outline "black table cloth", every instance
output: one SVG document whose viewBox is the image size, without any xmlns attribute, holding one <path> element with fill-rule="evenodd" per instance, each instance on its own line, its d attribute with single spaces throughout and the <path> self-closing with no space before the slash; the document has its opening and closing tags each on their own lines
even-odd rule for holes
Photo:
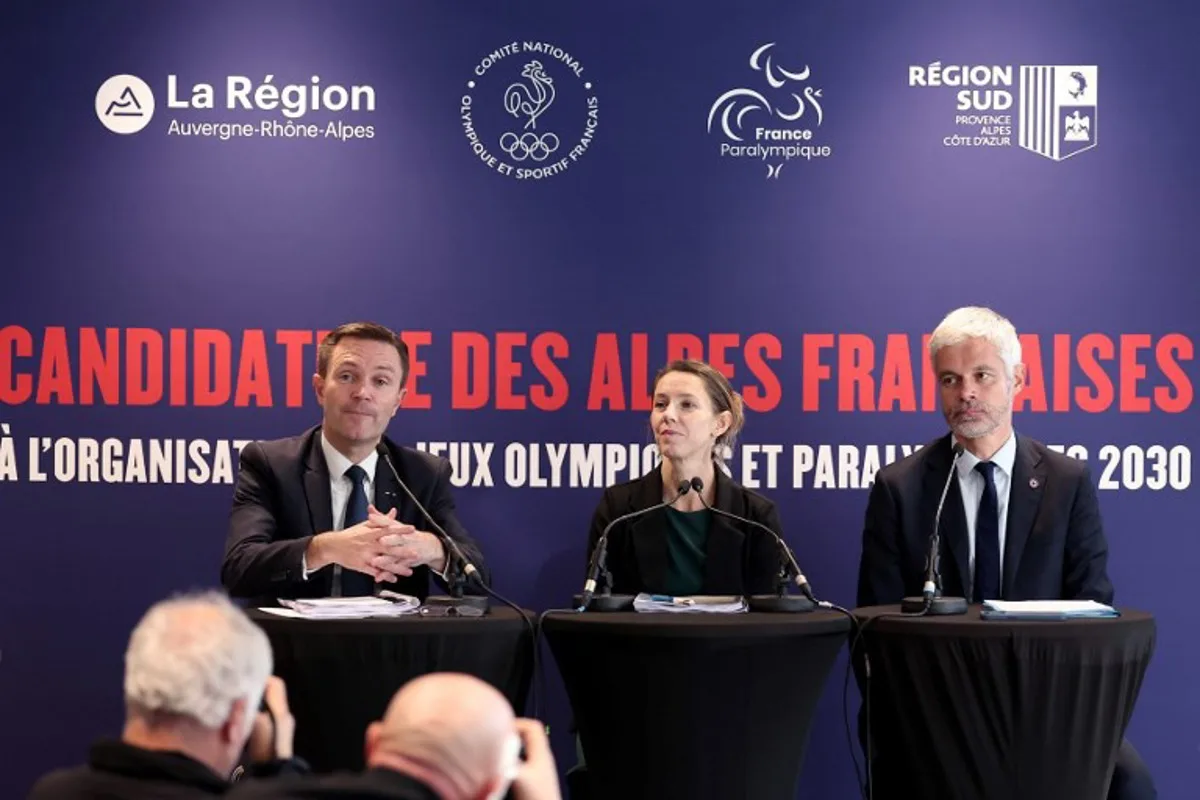
<svg viewBox="0 0 1200 800">
<path fill-rule="evenodd" d="M 982 620 L 976 605 L 964 616 L 897 618 L 898 605 L 857 609 L 854 616 L 866 627 L 854 655 L 861 689 L 864 675 L 860 648 L 870 656 L 870 712 L 875 800 L 925 798 L 1104 800 L 1118 749 L 1155 647 L 1156 627 L 1151 615 L 1126 609 L 1119 618 L 1042 621 Z"/>
<path fill-rule="evenodd" d="M 542 628 L 562 674 L 576 720 L 592 787 L 601 798 L 685 798 L 689 800 L 793 800 L 814 710 L 838 651 L 846 641 L 851 621 L 836 612 L 818 611 L 805 614 L 736 614 L 554 613 L 546 616 Z"/>
<path fill-rule="evenodd" d="M 287 683 L 289 704 L 297 724 L 295 750 L 319 772 L 362 769 L 364 762 L 364 739 L 367 725 L 381 717 L 395 692 L 408 680 L 435 671 L 467 672 L 493 685 L 507 697 L 518 714 L 524 711 L 532 676 L 532 645 L 530 629 L 514 609 L 499 607 L 480 618 L 408 616 L 388 619 L 342 620 L 289 619 L 251 609 L 249 616 L 268 634 L 274 653 L 275 673 Z"/>
</svg>

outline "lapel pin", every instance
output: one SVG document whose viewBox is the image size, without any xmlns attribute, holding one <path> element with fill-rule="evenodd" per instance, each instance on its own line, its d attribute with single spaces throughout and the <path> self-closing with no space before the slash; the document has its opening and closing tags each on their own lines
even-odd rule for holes
<svg viewBox="0 0 1200 800">
<path fill-rule="evenodd" d="M 1034 489 L 1038 488 L 1039 484 L 1038 480 L 1035 478 L 1031 478 L 1029 481 L 1030 488 Z"/>
</svg>

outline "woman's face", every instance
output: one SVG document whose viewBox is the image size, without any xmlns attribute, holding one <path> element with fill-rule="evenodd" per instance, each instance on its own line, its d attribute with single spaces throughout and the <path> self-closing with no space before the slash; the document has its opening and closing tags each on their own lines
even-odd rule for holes
<svg viewBox="0 0 1200 800">
<path fill-rule="evenodd" d="M 728 428 L 728 412 L 716 414 L 702 378 L 691 373 L 667 372 L 655 386 L 653 407 L 650 421 L 662 458 L 680 461 L 711 457 L 715 439 Z"/>
</svg>

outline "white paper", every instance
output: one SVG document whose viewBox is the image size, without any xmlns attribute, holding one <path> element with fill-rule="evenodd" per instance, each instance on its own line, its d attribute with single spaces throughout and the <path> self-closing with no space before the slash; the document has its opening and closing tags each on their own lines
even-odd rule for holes
<svg viewBox="0 0 1200 800">
<path fill-rule="evenodd" d="M 1019 601 L 988 600 L 983 603 L 986 609 L 999 613 L 1020 616 L 1037 616 L 1041 615 L 1057 617 L 1066 616 L 1111 616 L 1117 614 L 1113 607 L 1091 600 L 1041 600 Z"/>
<path fill-rule="evenodd" d="M 281 616 L 308 619 L 358 619 L 382 617 L 397 617 L 416 613 L 421 603 L 414 597 L 384 590 L 380 596 L 336 598 L 283 599 L 279 601 L 284 608 L 265 608 L 261 610 Z"/>
<path fill-rule="evenodd" d="M 276 607 L 261 607 L 257 610 L 270 614 L 290 618 L 303 618 L 304 615 L 298 612 L 288 608 Z"/>
<path fill-rule="evenodd" d="M 634 611 L 646 613 L 745 613 L 748 607 L 743 597 L 737 596 L 711 596 L 701 595 L 672 597 L 642 593 L 634 598 Z"/>
</svg>

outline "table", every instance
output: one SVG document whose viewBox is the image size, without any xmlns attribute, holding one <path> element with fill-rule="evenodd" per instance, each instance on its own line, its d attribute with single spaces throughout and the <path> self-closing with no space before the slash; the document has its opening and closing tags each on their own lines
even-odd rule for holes
<svg viewBox="0 0 1200 800">
<path fill-rule="evenodd" d="M 1117 752 L 1155 647 L 1156 625 L 1150 614 L 1122 609 L 1120 618 L 1043 621 L 982 620 L 976 605 L 964 616 L 896 618 L 900 606 L 878 606 L 854 611 L 861 625 L 869 623 L 854 654 L 861 688 L 863 673 L 857 650 L 864 648 L 871 662 L 870 711 L 876 799 L 925 797 L 1038 798 L 1102 800 L 1106 796 Z"/>
<path fill-rule="evenodd" d="M 523 712 L 530 687 L 533 667 L 531 630 L 513 608 L 500 607 L 479 618 L 409 616 L 384 619 L 346 620 L 313 620 L 286 618 L 250 609 L 249 616 L 268 634 L 274 654 L 275 673 L 287 683 L 289 704 L 297 724 L 295 750 L 318 772 L 364 768 L 364 735 L 370 722 L 380 719 L 395 692 L 410 679 L 435 671 L 463 672 L 480 678 L 503 692 L 518 713 Z"/>
<path fill-rule="evenodd" d="M 793 800 L 814 710 L 837 654 L 848 637 L 850 619 L 836 612 L 818 611 L 804 614 L 756 614 L 548 613 L 542 628 L 564 679 L 596 796 L 606 798 L 687 798 L 691 800 Z"/>
</svg>

